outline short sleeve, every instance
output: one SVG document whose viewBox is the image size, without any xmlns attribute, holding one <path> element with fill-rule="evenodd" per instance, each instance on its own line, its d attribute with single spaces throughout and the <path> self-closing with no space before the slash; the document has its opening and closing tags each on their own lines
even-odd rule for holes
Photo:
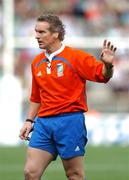
<svg viewBox="0 0 129 180">
<path fill-rule="evenodd" d="M 90 54 L 86 53 L 82 51 L 80 51 L 76 53 L 75 67 L 76 71 L 79 75 L 82 78 L 86 80 L 88 80 L 96 82 L 102 82 L 106 83 L 109 79 L 105 79 L 105 78 L 102 73 L 103 66 L 103 62 L 102 62 L 98 60 L 93 56 Z"/>
<path fill-rule="evenodd" d="M 30 101 L 37 103 L 40 103 L 41 99 L 40 98 L 40 92 L 39 87 L 34 76 L 34 74 L 33 65 L 31 65 L 32 78 L 32 82 L 31 91 Z"/>
</svg>

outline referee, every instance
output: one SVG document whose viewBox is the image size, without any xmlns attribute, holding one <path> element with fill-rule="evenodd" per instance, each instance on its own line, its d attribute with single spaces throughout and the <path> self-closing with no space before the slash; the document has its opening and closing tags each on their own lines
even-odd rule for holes
<svg viewBox="0 0 129 180">
<path fill-rule="evenodd" d="M 38 16 L 35 28 L 36 38 L 39 44 L 39 48 L 45 50 L 34 58 L 31 65 L 32 73 L 32 89 L 30 99 L 30 103 L 27 118 L 20 132 L 20 138 L 23 140 L 27 140 L 32 127 L 34 128 L 29 143 L 24 173 L 25 175 L 25 180 L 40 180 L 46 168 L 47 168 L 51 161 L 56 160 L 58 154 L 62 160 L 62 161 L 66 175 L 69 180 L 85 180 L 84 165 L 84 161 L 85 147 L 87 143 L 87 129 L 86 129 L 84 113 L 88 111 L 86 99 L 86 80 L 102 83 L 107 83 L 113 74 L 113 61 L 116 49 L 111 43 L 106 40 L 104 40 L 102 51 L 100 56 L 100 60 L 98 60 L 92 55 L 86 52 L 66 46 L 62 43 L 65 33 L 64 25 L 57 15 L 46 14 L 39 17 Z"/>
</svg>

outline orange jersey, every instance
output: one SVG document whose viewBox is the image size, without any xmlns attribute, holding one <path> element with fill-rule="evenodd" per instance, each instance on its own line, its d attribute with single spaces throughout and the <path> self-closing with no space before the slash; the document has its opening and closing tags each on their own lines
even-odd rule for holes
<svg viewBox="0 0 129 180">
<path fill-rule="evenodd" d="M 44 52 L 35 57 L 32 63 L 32 90 L 30 100 L 36 103 L 41 103 L 39 110 L 37 115 L 40 117 L 59 114 L 67 112 L 84 111 L 84 112 L 88 110 L 86 99 L 86 90 L 85 88 L 86 84 L 86 80 L 97 82 L 102 82 L 106 83 L 108 80 L 103 77 L 102 73 L 103 63 L 97 60 L 91 55 L 83 51 L 74 49 L 66 46 L 63 51 L 58 54 L 59 55 L 54 56 L 51 62 L 51 66 L 48 67 L 47 63 L 47 59 Z"/>
</svg>

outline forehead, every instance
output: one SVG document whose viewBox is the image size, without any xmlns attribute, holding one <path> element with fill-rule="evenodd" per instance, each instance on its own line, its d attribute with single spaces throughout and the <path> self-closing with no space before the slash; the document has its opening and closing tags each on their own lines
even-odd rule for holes
<svg viewBox="0 0 129 180">
<path fill-rule="evenodd" d="M 43 20 L 43 22 L 37 21 L 35 26 L 35 30 L 48 30 L 50 26 L 48 22 L 44 22 Z"/>
</svg>

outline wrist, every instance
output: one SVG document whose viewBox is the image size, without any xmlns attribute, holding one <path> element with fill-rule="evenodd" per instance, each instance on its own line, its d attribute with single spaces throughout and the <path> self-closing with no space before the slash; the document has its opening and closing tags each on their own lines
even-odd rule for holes
<svg viewBox="0 0 129 180">
<path fill-rule="evenodd" d="M 107 77 L 107 79 L 112 77 L 113 75 L 113 66 L 114 68 L 113 64 L 109 63 L 104 63 L 103 71 L 103 75 L 104 75 L 106 79 Z"/>
<path fill-rule="evenodd" d="M 24 121 L 26 122 L 30 122 L 31 124 L 34 123 L 34 120 L 28 118 Z"/>
<path fill-rule="evenodd" d="M 101 57 L 101 60 L 105 66 L 105 68 L 110 69 L 111 69 L 115 66 L 110 62 L 105 62 Z"/>
<path fill-rule="evenodd" d="M 109 69 L 111 69 L 115 66 L 111 63 L 106 63 L 104 62 L 106 68 Z"/>
</svg>

